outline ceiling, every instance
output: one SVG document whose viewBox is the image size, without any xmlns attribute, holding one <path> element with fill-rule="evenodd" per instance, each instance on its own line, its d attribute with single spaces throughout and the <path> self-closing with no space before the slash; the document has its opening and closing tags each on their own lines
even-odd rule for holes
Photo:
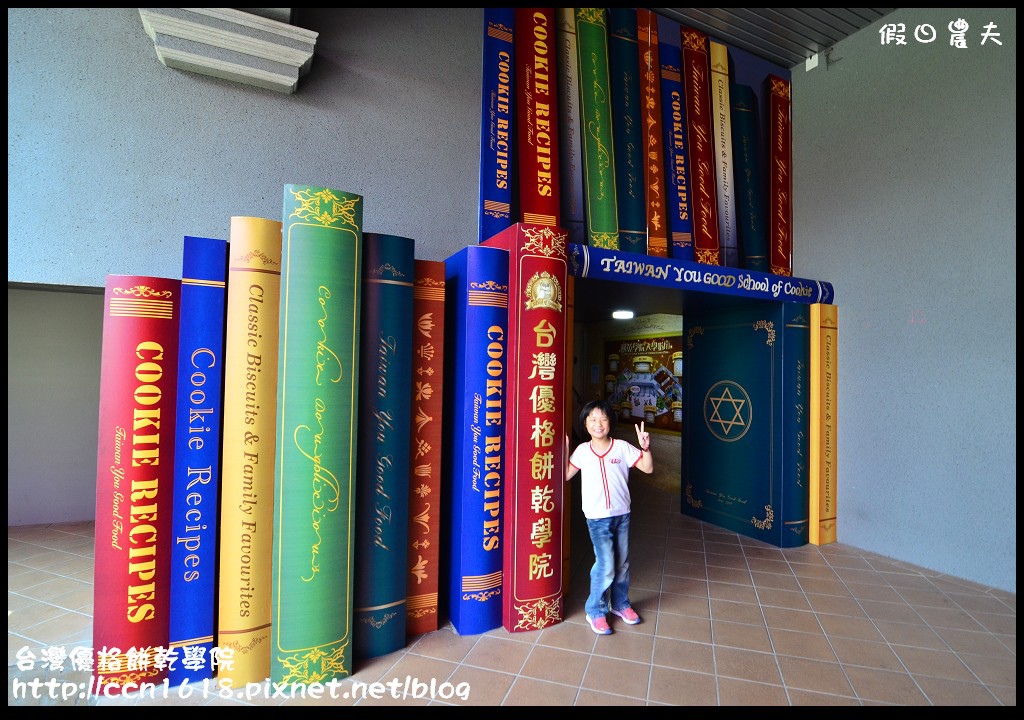
<svg viewBox="0 0 1024 720">
<path fill-rule="evenodd" d="M 704 292 L 685 292 L 679 289 L 604 279 L 576 277 L 574 281 L 573 306 L 574 323 L 591 323 L 611 320 L 612 311 L 618 309 L 630 309 L 638 317 L 656 314 L 682 315 L 686 309 L 692 310 L 701 307 L 718 307 L 751 301 L 742 296 Z"/>
<path fill-rule="evenodd" d="M 870 25 L 896 9 L 894 8 L 652 8 L 655 12 L 704 32 L 725 44 L 739 48 L 788 69 L 792 69 L 817 53 L 826 53 L 839 41 Z"/>
</svg>

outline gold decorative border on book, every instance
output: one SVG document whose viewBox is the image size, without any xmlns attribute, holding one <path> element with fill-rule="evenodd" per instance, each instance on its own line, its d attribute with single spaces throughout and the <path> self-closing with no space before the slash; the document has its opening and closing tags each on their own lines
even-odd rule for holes
<svg viewBox="0 0 1024 720">
<path fill-rule="evenodd" d="M 552 226 L 556 226 L 556 217 L 549 214 L 527 213 L 523 213 L 523 222 L 539 225 Z"/>
<path fill-rule="evenodd" d="M 523 630 L 540 629 L 561 622 L 562 618 L 559 609 L 559 596 L 549 599 L 541 599 L 537 601 L 514 606 L 514 610 L 518 613 L 519 618 L 514 628 Z"/>
<path fill-rule="evenodd" d="M 470 282 L 470 287 L 478 291 L 487 291 L 501 293 L 507 293 L 508 289 L 508 285 L 501 285 L 493 280 L 488 280 L 483 282 L 478 282 L 474 281 Z"/>
<path fill-rule="evenodd" d="M 435 592 L 412 596 L 409 596 L 407 603 L 407 608 L 414 610 L 434 606 L 436 606 L 438 599 L 438 593 Z"/>
<path fill-rule="evenodd" d="M 707 40 L 706 36 L 698 31 L 687 29 L 682 29 L 682 50 L 693 50 L 707 54 Z"/>
<path fill-rule="evenodd" d="M 252 260 L 257 259 L 265 265 L 280 267 L 280 263 L 274 260 L 259 250 L 254 250 L 232 261 L 236 263 L 248 264 Z M 231 269 L 241 269 L 235 267 L 233 264 Z"/>
<path fill-rule="evenodd" d="M 296 653 L 285 656 L 278 656 L 277 661 L 283 666 L 284 672 L 281 680 L 282 684 L 290 684 L 294 683 L 305 684 L 324 681 L 332 678 L 348 676 L 351 671 L 346 667 L 344 662 L 348 644 L 348 640 L 335 645 L 324 645 L 315 647 L 303 653 Z"/>
<path fill-rule="evenodd" d="M 289 216 L 324 226 L 358 231 L 356 220 L 357 211 L 356 207 L 362 198 L 356 197 L 343 200 L 330 189 L 303 189 L 298 191 L 290 190 L 299 204 Z"/>
<path fill-rule="evenodd" d="M 226 288 L 226 281 L 220 280 L 213 280 L 193 278 L 182 278 L 182 285 L 199 286 L 222 288 Z"/>
<path fill-rule="evenodd" d="M 596 24 L 606 28 L 605 8 L 576 8 L 577 19 L 581 21 Z"/>
<path fill-rule="evenodd" d="M 381 277 L 388 273 L 390 275 L 394 278 L 401 278 L 406 277 L 406 274 L 394 266 L 390 263 L 386 263 L 375 268 L 370 268 L 366 270 L 366 275 L 374 277 Z"/>
<path fill-rule="evenodd" d="M 469 291 L 468 296 L 468 306 L 480 306 L 495 307 L 507 309 L 508 303 L 507 289 L 503 292 L 491 292 Z"/>
<path fill-rule="evenodd" d="M 697 249 L 696 252 L 696 261 L 705 264 L 720 265 L 720 251 L 715 250 Z"/>
<path fill-rule="evenodd" d="M 604 249 L 618 250 L 618 233 L 604 233 L 592 232 L 589 237 L 592 246 Z"/>
<path fill-rule="evenodd" d="M 489 574 L 478 576 L 462 576 L 461 587 L 464 592 L 488 590 L 502 585 L 503 571 L 499 570 Z"/>
<path fill-rule="evenodd" d="M 779 96 L 787 100 L 791 100 L 791 88 L 790 83 L 782 79 L 774 77 L 769 77 L 770 83 L 770 90 L 771 94 Z"/>
<path fill-rule="evenodd" d="M 753 330 L 755 331 L 763 329 L 767 331 L 767 335 L 766 344 L 773 347 L 776 335 L 773 321 L 767 320 L 758 320 L 753 325 Z"/>
<path fill-rule="evenodd" d="M 511 43 L 513 42 L 513 30 L 504 24 L 495 22 L 488 22 L 487 34 L 490 36 L 503 41 Z"/>
<path fill-rule="evenodd" d="M 172 300 L 165 300 L 123 299 L 111 298 L 109 312 L 110 317 L 131 317 L 164 319 L 171 320 L 174 316 L 174 306 Z"/>
<path fill-rule="evenodd" d="M 509 217 L 510 213 L 510 204 L 491 200 L 485 200 L 483 206 L 484 212 L 487 216 L 500 219 Z"/>
<path fill-rule="evenodd" d="M 766 516 L 762 521 L 757 518 L 752 516 L 751 523 L 757 528 L 763 530 L 771 530 L 774 518 L 774 513 L 771 505 L 765 505 Z"/>
<path fill-rule="evenodd" d="M 376 629 L 380 629 L 386 625 L 390 620 L 398 616 L 399 612 L 390 612 L 385 614 L 379 619 L 372 617 L 365 617 L 360 619 L 360 622 L 367 624 Z"/>
<path fill-rule="evenodd" d="M 112 288 L 112 294 L 118 295 L 127 294 L 140 298 L 157 298 L 170 299 L 174 296 L 171 290 L 165 290 L 159 291 L 145 285 L 136 285 L 130 288 L 126 288 L 116 287 Z"/>
<path fill-rule="evenodd" d="M 444 285 L 441 283 L 439 287 L 433 288 L 421 287 L 422 281 L 417 281 L 414 287 L 414 299 L 418 300 L 439 301 L 444 301 Z"/>
<path fill-rule="evenodd" d="M 267 633 L 253 636 L 244 647 L 238 640 L 230 640 L 226 641 L 222 638 L 224 634 L 231 634 L 230 631 L 222 631 L 219 637 L 218 643 L 220 647 L 232 649 L 236 655 L 245 655 L 252 651 L 260 644 L 269 639 L 269 626 L 266 626 Z M 241 632 L 250 632 L 248 631 L 238 631 Z"/>
<path fill-rule="evenodd" d="M 522 230 L 524 238 L 521 254 L 537 254 L 545 257 L 562 256 L 566 255 L 566 247 L 568 236 L 566 231 L 559 232 L 549 227 L 541 227 L 533 228 L 523 226 Z"/>
<path fill-rule="evenodd" d="M 491 598 L 501 594 L 501 588 L 481 592 L 471 593 L 463 593 L 462 600 L 476 600 L 480 602 L 483 602 Z"/>
<path fill-rule="evenodd" d="M 686 492 L 685 496 L 687 501 L 689 505 L 696 509 L 702 508 L 703 504 L 702 500 L 694 500 L 692 493 L 693 486 L 689 481 L 686 486 Z"/>
</svg>

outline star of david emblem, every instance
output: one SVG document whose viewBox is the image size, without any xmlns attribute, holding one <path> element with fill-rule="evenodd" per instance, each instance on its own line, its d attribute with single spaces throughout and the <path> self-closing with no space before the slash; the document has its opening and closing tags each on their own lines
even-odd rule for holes
<svg viewBox="0 0 1024 720">
<path fill-rule="evenodd" d="M 752 417 L 752 407 L 749 395 L 740 385 L 731 381 L 719 381 L 710 388 L 704 400 L 704 416 L 707 427 L 717 439 L 727 442 L 733 442 L 743 437 L 749 429 Z"/>
</svg>

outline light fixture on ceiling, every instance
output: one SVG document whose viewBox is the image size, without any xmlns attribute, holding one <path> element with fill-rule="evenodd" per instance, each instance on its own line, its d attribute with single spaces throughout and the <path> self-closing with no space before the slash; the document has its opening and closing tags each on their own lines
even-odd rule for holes
<svg viewBox="0 0 1024 720">
<path fill-rule="evenodd" d="M 612 313 L 612 318 L 619 320 L 626 320 L 633 319 L 635 313 L 631 310 L 614 310 Z"/>
</svg>

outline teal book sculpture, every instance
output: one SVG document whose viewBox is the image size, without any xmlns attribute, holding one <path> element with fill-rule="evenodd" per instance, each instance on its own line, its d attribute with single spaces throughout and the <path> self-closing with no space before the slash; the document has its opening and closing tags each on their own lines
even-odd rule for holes
<svg viewBox="0 0 1024 720">
<path fill-rule="evenodd" d="M 409 451 L 412 399 L 413 320 L 415 267 L 413 239 L 392 235 L 365 233 L 364 238 L 359 364 L 359 414 L 355 551 L 354 652 L 357 658 L 376 657 L 403 648 L 406 642 L 407 556 L 410 455 Z"/>
<path fill-rule="evenodd" d="M 764 209 L 766 180 L 762 174 L 760 158 L 761 148 L 757 97 L 752 86 L 733 84 L 730 88 L 732 123 L 732 137 L 737 207 L 737 227 L 742 258 L 742 268 L 764 272 L 768 272 L 768 243 Z"/>
<path fill-rule="evenodd" d="M 637 33 L 637 10 L 633 8 L 608 8 L 608 55 L 612 109 L 612 128 L 616 178 L 616 195 L 619 229 L 619 246 L 621 250 L 643 254 L 647 254 L 647 206 L 645 182 L 645 141 L 643 118 L 641 111 L 641 92 L 642 84 Z"/>
<path fill-rule="evenodd" d="M 684 400 L 682 513 L 779 547 L 795 547 L 808 543 L 809 499 L 809 364 L 810 306 L 802 303 L 766 302 L 709 310 L 689 310 L 684 317 Z"/>
</svg>

